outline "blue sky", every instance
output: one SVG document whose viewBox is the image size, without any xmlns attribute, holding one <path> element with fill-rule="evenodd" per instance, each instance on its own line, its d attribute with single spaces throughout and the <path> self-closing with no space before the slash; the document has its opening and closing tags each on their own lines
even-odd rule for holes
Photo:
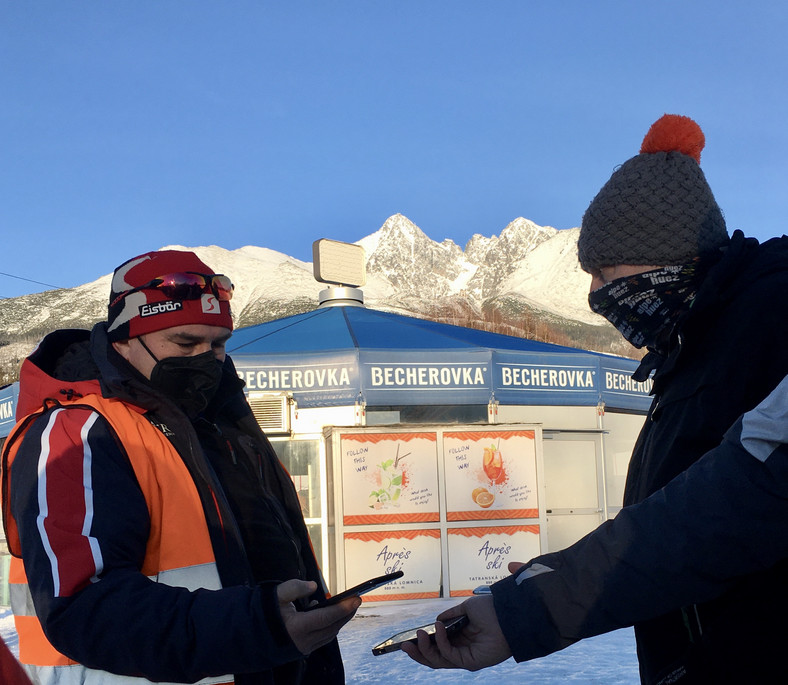
<svg viewBox="0 0 788 685">
<path fill-rule="evenodd" d="M 241 0 L 41 0 L 29 2 L 0 1 L 0 273 L 0 298 L 47 290 L 33 281 L 66 288 L 96 279 L 130 257 L 169 244 L 267 247 L 310 262 L 312 241 L 324 237 L 352 242 L 372 233 L 394 212 L 406 215 L 434 240 L 452 239 L 463 247 L 472 234 L 496 235 L 518 215 L 562 230 L 577 226 L 588 203 L 618 165 L 636 153 L 649 125 L 665 111 L 695 117 L 707 136 L 701 164 L 730 227 L 762 239 L 783 234 L 788 213 L 788 4 L 739 2 L 528 1 L 402 0 L 263 1 Z"/>
</svg>

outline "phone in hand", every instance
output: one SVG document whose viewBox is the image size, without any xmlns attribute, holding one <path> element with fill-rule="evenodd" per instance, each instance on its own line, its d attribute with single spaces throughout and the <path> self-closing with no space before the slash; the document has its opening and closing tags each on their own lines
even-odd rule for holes
<svg viewBox="0 0 788 685">
<path fill-rule="evenodd" d="M 376 577 L 365 581 L 344 591 L 319 602 L 307 608 L 307 611 L 333 605 L 347 598 L 364 594 L 401 577 L 405 574 L 402 570 Z"/>
<path fill-rule="evenodd" d="M 396 634 L 372 648 L 373 655 L 380 655 L 400 650 L 403 643 L 407 642 L 411 642 L 415 643 L 417 639 L 417 631 L 422 630 L 426 632 L 429 636 L 431 641 L 434 642 L 436 628 L 434 623 L 433 623 L 404 631 Z M 457 634 L 468 624 L 469 620 L 467 615 L 463 614 L 442 622 L 444 625 L 449 636 Z"/>
</svg>

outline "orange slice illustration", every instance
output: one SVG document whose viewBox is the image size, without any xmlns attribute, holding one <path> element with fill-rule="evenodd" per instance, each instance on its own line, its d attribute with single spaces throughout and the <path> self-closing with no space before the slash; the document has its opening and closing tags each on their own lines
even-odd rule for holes
<svg viewBox="0 0 788 685">
<path fill-rule="evenodd" d="M 478 494 L 475 500 L 478 505 L 483 508 L 488 508 L 494 503 L 495 495 L 489 491 L 485 491 Z"/>
</svg>

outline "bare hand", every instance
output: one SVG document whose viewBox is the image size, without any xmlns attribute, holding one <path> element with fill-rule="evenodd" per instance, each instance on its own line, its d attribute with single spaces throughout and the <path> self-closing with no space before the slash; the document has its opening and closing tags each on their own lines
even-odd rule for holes
<svg viewBox="0 0 788 685">
<path fill-rule="evenodd" d="M 500 663 L 511 656 L 511 652 L 496 617 L 493 600 L 491 596 L 479 596 L 470 598 L 461 604 L 442 613 L 437 617 L 435 643 L 431 642 L 427 634 L 419 630 L 417 643 L 403 643 L 402 650 L 412 659 L 433 669 L 444 668 L 458 668 L 474 671 Z M 441 621 L 466 613 L 470 621 L 460 634 L 453 636 L 451 642 Z"/>
<path fill-rule="evenodd" d="M 510 562 L 507 564 L 507 568 L 510 574 L 516 574 L 524 565 L 525 567 L 525 562 L 518 562 Z"/>
<path fill-rule="evenodd" d="M 298 612 L 293 604 L 296 599 L 308 597 L 318 588 L 315 582 L 292 579 L 277 586 L 277 594 L 282 618 L 288 633 L 299 651 L 306 655 L 334 639 L 339 631 L 354 615 L 361 602 L 360 597 L 351 597 L 331 606 L 306 612 Z"/>
</svg>

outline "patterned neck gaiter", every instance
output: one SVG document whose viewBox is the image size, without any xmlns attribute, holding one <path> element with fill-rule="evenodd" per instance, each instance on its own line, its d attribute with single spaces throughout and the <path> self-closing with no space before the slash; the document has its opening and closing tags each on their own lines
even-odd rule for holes
<svg viewBox="0 0 788 685">
<path fill-rule="evenodd" d="M 639 274 L 616 279 L 589 294 L 589 305 L 594 312 L 603 316 L 614 325 L 624 338 L 637 348 L 648 347 L 656 350 L 670 333 L 681 315 L 688 310 L 695 296 L 702 277 L 699 268 L 699 259 L 688 264 L 664 267 Z"/>
</svg>

